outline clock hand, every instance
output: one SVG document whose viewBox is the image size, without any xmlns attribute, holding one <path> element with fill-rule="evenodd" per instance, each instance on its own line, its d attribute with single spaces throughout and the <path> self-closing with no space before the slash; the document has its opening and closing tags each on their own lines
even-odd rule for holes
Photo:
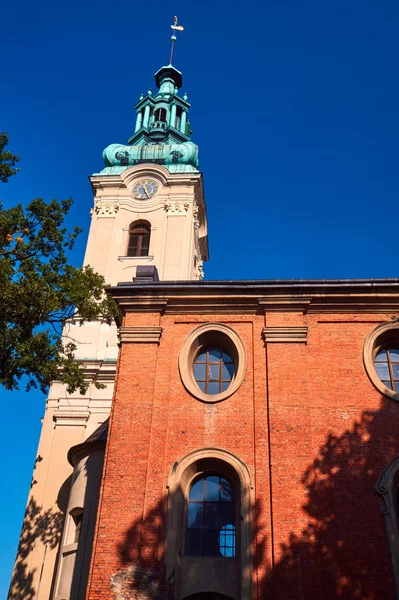
<svg viewBox="0 0 399 600">
<path fill-rule="evenodd" d="M 143 188 L 147 196 L 148 199 L 149 197 L 149 195 L 145 184 L 143 184 Z"/>
</svg>

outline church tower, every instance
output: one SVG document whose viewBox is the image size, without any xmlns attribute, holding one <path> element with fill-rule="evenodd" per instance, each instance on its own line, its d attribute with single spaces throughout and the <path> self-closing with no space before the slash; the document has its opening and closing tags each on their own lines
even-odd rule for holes
<svg viewBox="0 0 399 600">
<path fill-rule="evenodd" d="M 179 280 L 202 280 L 203 264 L 208 258 L 207 225 L 202 175 L 199 169 L 198 148 L 191 140 L 188 96 L 179 94 L 182 84 L 182 74 L 170 63 L 155 72 L 156 93 L 149 89 L 146 95 L 141 95 L 135 107 L 135 123 L 127 144 L 112 144 L 103 151 L 104 168 L 90 177 L 94 198 L 91 223 L 84 263 L 103 275 L 107 283 Z M 66 324 L 65 333 L 77 342 L 76 359 L 81 362 L 91 386 L 84 397 L 77 391 L 69 395 L 64 385 L 56 381 L 51 384 L 22 532 L 10 590 L 9 599 L 34 598 L 38 600 L 84 599 L 87 582 L 107 430 L 107 425 L 113 392 L 118 352 L 117 328 L 98 321 L 86 323 L 82 326 L 72 320 Z M 106 385 L 103 389 L 97 389 L 95 383 Z"/>
<path fill-rule="evenodd" d="M 155 75 L 155 82 L 159 89 L 155 96 L 150 88 L 146 96 L 141 95 L 135 107 L 136 113 L 135 131 L 128 141 L 129 145 L 112 144 L 105 149 L 103 155 L 106 168 L 90 177 L 95 199 L 93 219 L 88 242 L 85 262 L 104 275 L 107 282 L 112 284 L 138 277 L 165 280 L 197 280 L 203 278 L 203 264 L 208 258 L 206 210 L 203 191 L 202 176 L 199 170 L 198 148 L 191 140 L 192 131 L 188 117 L 189 105 L 187 94 L 180 97 L 178 92 L 182 85 L 182 74 L 171 64 L 160 69 Z"/>
</svg>

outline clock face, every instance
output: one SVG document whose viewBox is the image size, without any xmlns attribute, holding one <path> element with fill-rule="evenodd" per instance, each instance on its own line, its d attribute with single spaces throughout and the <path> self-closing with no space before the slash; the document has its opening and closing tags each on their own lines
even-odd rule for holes
<svg viewBox="0 0 399 600">
<path fill-rule="evenodd" d="M 148 180 L 142 180 L 136 183 L 133 188 L 133 194 L 135 198 L 139 199 L 143 199 L 152 198 L 159 190 L 159 184 L 152 180 L 146 179 Z"/>
</svg>

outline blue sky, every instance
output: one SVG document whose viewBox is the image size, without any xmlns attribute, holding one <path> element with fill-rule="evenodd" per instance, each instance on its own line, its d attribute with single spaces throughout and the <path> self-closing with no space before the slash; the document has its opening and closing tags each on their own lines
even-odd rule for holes
<svg viewBox="0 0 399 600">
<path fill-rule="evenodd" d="M 76 199 L 68 222 L 81 225 L 85 230 L 71 258 L 76 265 L 82 262 L 92 197 L 88 176 L 102 168 L 101 152 L 110 143 L 125 142 L 134 128 L 133 106 L 141 94 L 154 85 L 153 73 L 169 59 L 170 24 L 175 13 L 186 28 L 177 44 L 174 63 L 183 73 L 184 89 L 189 95 L 194 140 L 199 146 L 209 218 L 210 262 L 205 265 L 206 279 L 398 277 L 395 225 L 398 205 L 399 86 L 397 74 L 399 5 L 395 0 L 297 0 L 166 2 L 110 4 L 100 0 L 71 0 L 67 3 L 22 0 L 3 4 L 0 28 L 2 47 L 2 76 L 0 82 L 0 129 L 10 132 L 10 148 L 21 155 L 20 173 L 0 189 L 0 197 L 9 205 L 39 196 Z M 5 598 L 27 496 L 44 407 L 44 397 L 39 393 L 2 393 L 3 438 L 6 494 L 2 496 L 2 547 L 0 551 L 0 596 Z"/>
</svg>

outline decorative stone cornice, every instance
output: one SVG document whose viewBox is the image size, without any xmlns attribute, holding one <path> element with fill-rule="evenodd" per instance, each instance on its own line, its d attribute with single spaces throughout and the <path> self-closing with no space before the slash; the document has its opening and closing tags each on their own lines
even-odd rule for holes
<svg viewBox="0 0 399 600">
<path fill-rule="evenodd" d="M 264 308 L 265 312 L 305 312 L 309 306 L 312 300 L 310 297 L 296 296 L 289 296 L 277 295 L 275 296 L 271 296 L 258 298 L 258 303 L 261 308 Z"/>
<path fill-rule="evenodd" d="M 71 409 L 61 409 L 54 412 L 53 419 L 56 426 L 85 426 L 90 416 L 90 411 L 79 411 Z"/>
<path fill-rule="evenodd" d="M 168 216 L 185 216 L 188 210 L 189 206 L 189 201 L 166 201 L 164 206 Z"/>
<path fill-rule="evenodd" d="M 162 327 L 152 326 L 125 326 L 120 328 L 119 332 L 119 336 L 121 343 L 159 343 L 162 333 Z"/>
<path fill-rule="evenodd" d="M 399 314 L 399 279 L 385 280 L 350 281 L 346 280 L 298 281 L 289 282 L 277 280 L 265 281 L 205 281 L 159 282 L 140 284 L 128 282 L 119 284 L 109 289 L 109 293 L 114 297 L 122 313 L 131 312 L 160 312 L 164 314 L 256 314 L 282 312 L 295 312 L 305 314 L 379 314 L 384 313 Z"/>
<path fill-rule="evenodd" d="M 107 201 L 96 201 L 94 208 L 94 211 L 98 217 L 115 217 L 119 209 L 119 203 L 114 201 L 111 202 Z"/>
<path fill-rule="evenodd" d="M 264 327 L 262 331 L 262 336 L 265 343 L 306 343 L 307 339 L 308 326 L 291 327 L 293 326 L 287 326 L 285 327 Z"/>
<path fill-rule="evenodd" d="M 108 381 L 113 382 L 115 378 L 116 372 L 116 360 L 86 360 L 81 361 L 81 366 L 83 370 L 85 379 L 93 380 L 98 381 Z"/>
</svg>

